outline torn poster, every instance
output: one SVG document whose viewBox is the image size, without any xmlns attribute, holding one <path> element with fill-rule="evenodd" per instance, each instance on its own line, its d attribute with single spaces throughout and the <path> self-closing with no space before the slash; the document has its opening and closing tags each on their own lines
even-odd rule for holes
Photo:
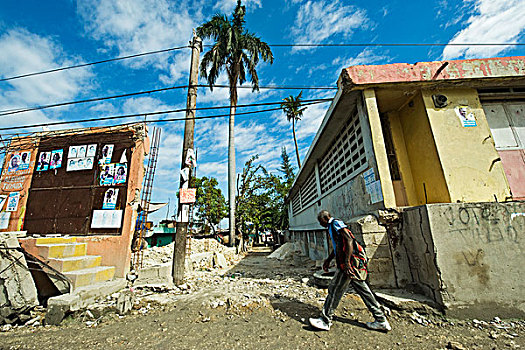
<svg viewBox="0 0 525 350">
<path fill-rule="evenodd" d="M 196 158 L 195 153 L 193 149 L 189 148 L 186 154 L 185 165 L 190 166 L 196 167 Z"/>
<path fill-rule="evenodd" d="M 92 222 L 91 223 L 91 228 L 120 228 L 122 221 L 122 216 L 123 210 L 93 210 Z"/>
<path fill-rule="evenodd" d="M 7 229 L 8 227 L 11 214 L 11 212 L 2 211 L 1 213 L 0 211 L 0 229 Z"/>
<path fill-rule="evenodd" d="M 114 210 L 116 207 L 119 189 L 110 188 L 105 192 L 102 209 L 107 210 L 107 209 Z"/>
<path fill-rule="evenodd" d="M 180 170 L 180 175 L 181 173 L 182 178 L 184 181 L 188 181 L 189 177 L 189 170 L 191 169 L 187 168 L 183 168 L 185 169 Z"/>
<path fill-rule="evenodd" d="M 379 180 L 372 182 L 368 185 L 364 186 L 366 187 L 366 191 L 370 194 L 372 204 L 377 203 L 383 201 L 383 197 L 381 185 L 380 180 Z"/>
<path fill-rule="evenodd" d="M 6 211 L 12 212 L 17 211 L 19 201 L 20 197 L 20 192 L 12 192 L 11 194 L 10 192 L 7 202 L 7 206 Z"/>
<path fill-rule="evenodd" d="M 6 201 L 6 200 L 8 196 L 6 195 L 0 195 L 0 210 L 2 210 Z"/>
<path fill-rule="evenodd" d="M 51 153 L 50 160 L 50 164 L 49 168 L 52 169 L 56 169 L 61 167 L 62 166 L 63 150 L 61 149 L 59 150 L 53 150 Z"/>
<path fill-rule="evenodd" d="M 183 223 L 189 222 L 189 205 L 185 204 L 183 204 L 179 210 L 177 217 L 177 222 L 185 222 Z"/>
<path fill-rule="evenodd" d="M 373 168 L 370 168 L 362 174 L 363 178 L 364 178 L 365 186 L 369 185 L 373 182 L 375 181 L 375 174 Z"/>
<path fill-rule="evenodd" d="M 124 150 L 120 158 L 120 163 L 127 163 L 127 161 L 126 150 Z"/>
<path fill-rule="evenodd" d="M 467 106 L 458 106 L 454 109 L 463 127 L 476 127 L 477 125 L 475 117 L 473 113 L 469 107 Z"/>
</svg>

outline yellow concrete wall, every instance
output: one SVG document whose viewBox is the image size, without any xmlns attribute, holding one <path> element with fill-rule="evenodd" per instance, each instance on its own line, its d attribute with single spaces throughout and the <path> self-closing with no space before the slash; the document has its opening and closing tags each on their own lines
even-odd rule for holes
<svg viewBox="0 0 525 350">
<path fill-rule="evenodd" d="M 397 158 L 409 205 L 419 205 L 427 203 L 450 203 L 450 198 L 431 130 L 429 122 L 421 94 L 417 94 L 413 99 L 396 113 L 391 113 L 389 117 L 392 127 L 392 136 Z"/>
<path fill-rule="evenodd" d="M 452 89 L 423 90 L 422 95 L 436 147 L 452 202 L 460 201 L 471 202 L 494 201 L 495 197 L 501 201 L 510 196 L 510 191 L 499 156 L 495 148 L 489 127 L 476 90 L 467 88 L 450 88 Z M 477 122 L 477 127 L 463 127 L 454 109 L 460 105 L 468 105 L 474 114 Z M 431 96 L 438 93 L 447 96 L 449 104 L 443 108 L 435 108 Z"/>
</svg>

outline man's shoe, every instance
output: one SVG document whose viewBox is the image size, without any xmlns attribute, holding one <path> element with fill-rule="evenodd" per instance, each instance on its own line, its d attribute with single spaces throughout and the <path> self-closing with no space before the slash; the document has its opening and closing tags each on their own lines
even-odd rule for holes
<svg viewBox="0 0 525 350">
<path fill-rule="evenodd" d="M 386 320 L 382 322 L 377 321 L 371 322 L 367 322 L 366 325 L 369 329 L 386 332 L 390 331 L 392 329 L 388 321 Z"/>
<path fill-rule="evenodd" d="M 323 318 L 319 317 L 321 318 L 309 318 L 309 322 L 311 326 L 317 329 L 322 330 L 329 331 L 331 326 L 331 323 L 326 323 L 326 322 Z"/>
</svg>

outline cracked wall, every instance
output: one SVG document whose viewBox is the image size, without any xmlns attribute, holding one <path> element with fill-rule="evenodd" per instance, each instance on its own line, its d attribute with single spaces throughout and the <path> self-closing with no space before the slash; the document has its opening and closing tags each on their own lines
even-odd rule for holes
<svg viewBox="0 0 525 350">
<path fill-rule="evenodd" d="M 448 314 L 466 317 L 491 318 L 495 316 L 504 317 L 523 317 L 525 313 L 525 281 L 523 270 L 525 243 L 525 201 L 503 203 L 468 203 L 434 204 L 405 209 L 402 214 L 401 238 L 394 250 L 394 260 L 405 260 L 409 268 L 398 274 L 398 282 L 402 287 L 410 287 L 429 296 L 445 308 Z M 404 274 L 403 279 L 399 277 Z"/>
</svg>

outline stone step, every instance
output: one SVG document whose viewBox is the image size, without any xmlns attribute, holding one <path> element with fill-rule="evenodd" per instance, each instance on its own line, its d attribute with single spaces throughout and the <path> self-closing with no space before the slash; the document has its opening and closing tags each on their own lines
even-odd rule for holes
<svg viewBox="0 0 525 350">
<path fill-rule="evenodd" d="M 40 244 L 35 246 L 38 248 L 38 255 L 45 259 L 56 258 L 61 258 L 77 256 L 85 256 L 87 251 L 87 243 L 66 243 L 60 244 L 56 244 Z"/>
<path fill-rule="evenodd" d="M 76 237 L 40 237 L 35 239 L 35 245 L 52 244 L 76 243 Z"/>
<path fill-rule="evenodd" d="M 99 282 L 111 280 L 113 278 L 115 271 L 115 266 L 100 266 L 80 270 L 65 272 L 63 273 L 71 280 L 73 288 L 74 289 L 85 286 L 92 285 Z"/>
<path fill-rule="evenodd" d="M 49 266 L 51 266 L 60 272 L 66 272 L 85 269 L 100 266 L 102 256 L 86 255 L 84 256 L 78 256 L 62 258 L 52 258 L 48 259 Z"/>
</svg>

